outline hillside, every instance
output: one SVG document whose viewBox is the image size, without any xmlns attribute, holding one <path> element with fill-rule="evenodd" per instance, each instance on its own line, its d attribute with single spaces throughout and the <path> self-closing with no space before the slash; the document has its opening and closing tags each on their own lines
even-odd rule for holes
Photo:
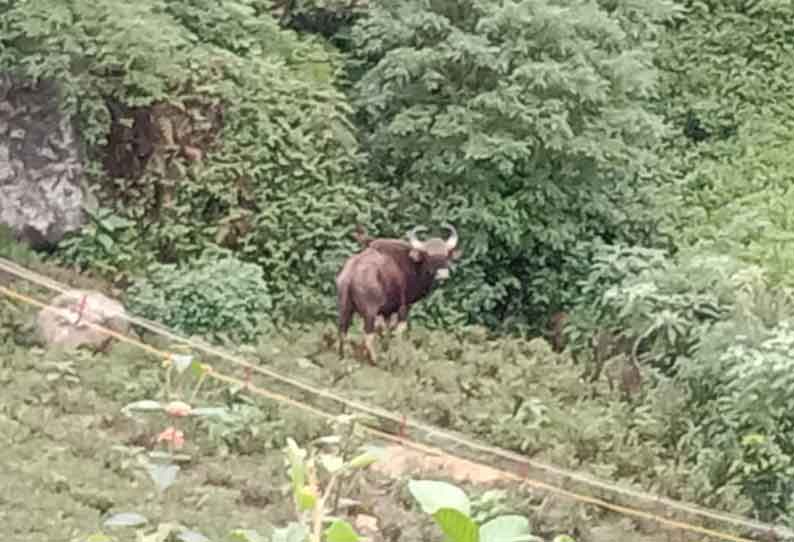
<svg viewBox="0 0 794 542">
<path fill-rule="evenodd" d="M 32 309 L 8 290 L 2 301 L 3 375 L 9 495 L 14 533 L 32 540 L 64 528 L 77 540 L 99 529 L 100 512 L 137 509 L 159 518 L 182 518 L 218 538 L 262 515 L 280 523 L 294 513 L 274 496 L 287 481 L 280 467 L 289 438 L 310 449 L 329 431 L 314 414 L 344 414 L 331 392 L 385 409 L 393 420 L 379 429 L 399 434 L 403 415 L 515 453 L 533 461 L 590 476 L 628 491 L 641 491 L 784 529 L 794 527 L 794 419 L 790 414 L 794 352 L 793 195 L 794 103 L 791 99 L 794 5 L 775 1 L 475 0 L 217 0 L 29 0 L 0 6 L 0 255 L 72 287 L 102 293 L 129 313 L 241 355 L 263 397 L 255 399 L 231 389 L 247 376 L 242 367 L 200 353 L 181 377 L 200 388 L 194 400 L 233 411 L 200 411 L 198 418 L 121 410 L 130 403 L 155 399 L 177 369 L 163 367 L 160 352 L 188 352 L 135 324 L 140 344 L 107 344 L 94 353 L 49 351 L 32 336 Z M 524 515 L 500 527 L 553 540 L 614 539 L 614 527 L 631 537 L 659 537 L 660 527 L 533 494 L 509 497 L 505 506 Z M 368 242 L 367 263 L 349 276 L 388 298 L 369 315 L 411 298 L 406 337 L 374 337 L 378 365 L 366 364 L 360 317 L 355 316 L 345 359 L 337 358 L 337 273 Z M 374 537 L 442 538 L 416 506 L 421 499 L 373 467 L 363 477 L 406 515 L 404 533 L 380 529 Z M 164 422 L 186 423 L 190 460 L 179 469 L 147 466 L 131 447 L 170 437 Z M 0 281 L 48 304 L 56 295 L 0 272 Z M 289 536 L 347 542 L 348 528 L 339 522 L 331 532 Z M 181 480 L 159 497 L 145 472 Z M 325 398 L 272 377 L 271 370 L 327 391 Z M 29 477 L 40 481 L 35 498 L 20 501 L 15 490 Z M 314 490 L 295 481 L 298 504 L 318 503 Z M 209 514 L 210 487 L 219 488 L 218 515 Z M 600 490 L 568 480 L 575 490 L 600 499 Z M 87 296 L 64 303 L 78 315 Z M 316 410 L 310 415 L 289 401 L 309 402 Z M 389 254 L 394 238 L 413 241 Z M 49 524 L 31 532 L 30 515 Z M 436 441 L 412 425 L 409 436 Z M 469 459 L 492 462 L 482 449 Z"/>
</svg>

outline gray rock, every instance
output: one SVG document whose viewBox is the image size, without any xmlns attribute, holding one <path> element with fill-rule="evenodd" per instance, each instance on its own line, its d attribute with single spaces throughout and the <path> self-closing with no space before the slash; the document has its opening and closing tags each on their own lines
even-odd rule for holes
<svg viewBox="0 0 794 542">
<path fill-rule="evenodd" d="M 37 85 L 0 74 L 0 223 L 10 226 L 16 237 L 34 248 L 45 248 L 57 244 L 65 234 L 80 229 L 84 220 L 83 204 L 84 196 L 81 186 L 83 167 L 80 157 L 80 147 L 70 120 L 60 112 L 55 84 L 42 82 Z"/>
<path fill-rule="evenodd" d="M 122 304 L 98 292 L 75 290 L 57 296 L 48 306 L 39 312 L 36 322 L 38 337 L 49 347 L 75 348 L 84 345 L 91 346 L 102 351 L 112 341 L 112 336 L 90 325 L 92 323 L 122 334 L 128 334 L 130 330 L 129 322 L 125 318 L 126 313 Z"/>
</svg>

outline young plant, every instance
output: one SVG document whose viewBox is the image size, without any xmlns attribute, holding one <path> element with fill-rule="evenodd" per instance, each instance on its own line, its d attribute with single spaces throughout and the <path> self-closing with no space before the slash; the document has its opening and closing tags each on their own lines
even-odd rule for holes
<svg viewBox="0 0 794 542">
<path fill-rule="evenodd" d="M 288 438 L 285 450 L 287 469 L 297 521 L 290 522 L 286 527 L 274 529 L 268 542 L 357 542 L 366 540 L 354 531 L 350 523 L 332 515 L 339 499 L 336 489 L 349 475 L 359 472 L 377 460 L 375 453 L 371 450 L 360 454 L 347 461 L 342 454 L 331 453 L 317 453 L 317 448 L 312 448 L 311 452 L 298 446 L 292 438 Z M 263 542 L 267 540 L 254 531 L 237 529 L 230 534 L 232 542 Z M 318 439 L 321 444 L 335 444 L 343 442 L 343 438 L 335 435 Z M 329 477 L 323 486 L 320 482 L 320 473 L 322 469 Z"/>
<path fill-rule="evenodd" d="M 431 515 L 444 534 L 448 542 L 541 542 L 541 539 L 531 534 L 528 518 L 517 515 L 500 515 L 480 525 L 472 518 L 470 501 L 465 492 L 458 487 L 447 482 L 428 480 L 411 480 L 408 485 L 409 490 L 424 512 Z"/>
<path fill-rule="evenodd" d="M 179 462 L 190 460 L 191 456 L 180 452 L 185 442 L 184 420 L 191 417 L 202 417 L 223 416 L 227 412 L 222 408 L 195 408 L 191 405 L 196 399 L 198 392 L 210 371 L 210 367 L 195 360 L 189 355 L 173 355 L 164 362 L 166 373 L 160 395 L 162 401 L 150 399 L 135 402 L 122 407 L 122 412 L 129 417 L 139 413 L 164 413 L 170 423 L 158 433 L 156 443 L 164 445 L 164 449 L 142 454 L 140 450 L 131 450 L 157 489 L 160 496 L 164 497 L 167 491 L 176 481 L 180 469 Z M 154 532 L 146 532 L 149 520 L 142 515 L 134 512 L 121 512 L 108 517 L 104 523 L 104 528 L 136 528 L 139 539 L 148 542 L 156 542 L 173 539 L 182 542 L 207 542 L 207 537 L 176 522 L 159 523 Z M 91 539 L 98 541 L 115 541 L 109 535 L 97 534 Z M 195 384 L 189 383 L 185 377 L 192 374 L 195 378 Z M 189 403 L 182 400 L 187 394 Z"/>
<path fill-rule="evenodd" d="M 357 469 L 365 468 L 377 459 L 369 451 L 359 455 L 349 461 L 345 461 L 341 456 L 326 453 L 307 457 L 305 450 L 299 448 L 292 439 L 288 439 L 287 456 L 295 506 L 297 515 L 302 521 L 311 525 L 309 541 L 314 542 L 356 542 L 361 538 L 347 521 L 327 515 L 333 509 L 328 506 L 332 501 L 336 486 L 345 475 Z M 330 476 L 324 488 L 320 488 L 318 473 L 318 462 Z M 330 521 L 329 526 L 323 531 L 323 525 Z"/>
</svg>

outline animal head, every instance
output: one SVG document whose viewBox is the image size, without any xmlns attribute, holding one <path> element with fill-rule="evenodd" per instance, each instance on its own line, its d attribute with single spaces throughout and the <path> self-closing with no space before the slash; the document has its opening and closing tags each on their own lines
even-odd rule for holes
<svg viewBox="0 0 794 542">
<path fill-rule="evenodd" d="M 368 234 L 365 229 L 361 224 L 356 224 L 355 230 L 353 234 L 354 239 L 357 241 L 362 248 L 366 248 L 372 240 L 372 239 Z"/>
<path fill-rule="evenodd" d="M 412 260 L 420 264 L 425 273 L 432 274 L 439 280 L 446 280 L 449 276 L 449 266 L 452 261 L 461 258 L 462 250 L 457 248 L 458 236 L 456 229 L 447 223 L 442 226 L 450 231 L 450 235 L 446 240 L 435 237 L 423 241 L 418 239 L 417 234 L 428 229 L 419 225 L 407 233 L 411 249 L 409 254 Z"/>
</svg>

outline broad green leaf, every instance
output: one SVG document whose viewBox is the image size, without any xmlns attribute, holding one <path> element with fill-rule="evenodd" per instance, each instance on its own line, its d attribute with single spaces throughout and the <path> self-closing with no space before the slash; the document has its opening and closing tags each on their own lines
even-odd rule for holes
<svg viewBox="0 0 794 542">
<path fill-rule="evenodd" d="M 332 474 L 340 470 L 344 466 L 344 462 L 342 457 L 336 455 L 330 454 L 320 454 L 320 461 L 325 469 Z"/>
<path fill-rule="evenodd" d="M 480 542 L 479 528 L 473 520 L 459 510 L 450 508 L 439 508 L 436 512 L 431 514 L 450 542 Z"/>
<path fill-rule="evenodd" d="M 326 529 L 325 533 L 327 542 L 357 542 L 360 538 L 349 523 L 343 520 L 336 520 Z"/>
<path fill-rule="evenodd" d="M 97 533 L 90 536 L 83 541 L 85 542 L 113 542 L 112 538 L 102 533 Z"/>
<path fill-rule="evenodd" d="M 317 497 L 312 490 L 308 486 L 304 486 L 296 493 L 296 497 L 298 505 L 301 510 L 308 510 L 312 509 L 315 505 L 317 501 Z"/>
<path fill-rule="evenodd" d="M 149 521 L 143 516 L 136 513 L 119 513 L 111 516 L 105 520 L 103 524 L 107 527 L 134 527 L 146 524 Z"/>
<path fill-rule="evenodd" d="M 174 367 L 178 373 L 182 373 L 189 368 L 194 361 L 193 356 L 188 354 L 171 354 L 171 359 Z"/>
<path fill-rule="evenodd" d="M 204 374 L 204 370 L 203 365 L 199 360 L 195 359 L 190 363 L 190 372 L 194 377 L 199 378 Z"/>
<path fill-rule="evenodd" d="M 157 530 L 153 533 L 142 535 L 141 542 L 165 542 L 170 539 L 177 533 L 185 529 L 184 527 L 178 524 L 170 522 L 158 524 Z"/>
<path fill-rule="evenodd" d="M 763 435 L 755 433 L 749 434 L 743 436 L 741 441 L 742 445 L 746 446 L 757 445 L 755 446 L 761 445 L 765 443 L 766 439 Z"/>
<path fill-rule="evenodd" d="M 98 242 L 107 252 L 111 252 L 113 250 L 114 242 L 112 238 L 108 235 L 103 233 L 99 233 L 96 238 Z"/>
<path fill-rule="evenodd" d="M 289 473 L 293 488 L 293 492 L 298 493 L 302 490 L 305 482 L 305 469 L 304 458 L 306 454 L 305 450 L 300 449 L 292 438 L 287 438 L 287 456 L 290 464 Z"/>
<path fill-rule="evenodd" d="M 337 435 L 329 435 L 327 436 L 320 437 L 315 440 L 316 443 L 325 444 L 339 444 L 343 438 Z"/>
<path fill-rule="evenodd" d="M 370 455 L 374 457 L 378 461 L 382 461 L 388 458 L 388 452 L 383 446 L 367 445 L 361 448 L 365 451 L 363 455 Z"/>
<path fill-rule="evenodd" d="M 370 465 L 378 461 L 378 458 L 374 455 L 368 452 L 359 455 L 350 460 L 350 466 L 353 468 L 365 468 Z"/>
<path fill-rule="evenodd" d="M 495 518 L 482 525 L 480 529 L 480 538 L 481 542 L 516 542 L 530 540 L 537 540 L 537 538 L 531 536 L 529 519 L 516 515 L 503 515 Z"/>
<path fill-rule="evenodd" d="M 266 539 L 253 530 L 241 529 L 235 529 L 230 532 L 228 538 L 230 542 L 267 542 Z M 274 535 L 272 542 L 285 542 L 280 540 Z"/>
<path fill-rule="evenodd" d="M 155 483 L 159 491 L 163 492 L 175 482 L 178 473 L 180 469 L 179 465 L 155 463 L 147 463 L 147 472 L 149 473 L 150 477 Z"/>
<path fill-rule="evenodd" d="M 184 529 L 177 534 L 176 537 L 180 542 L 210 542 L 210 539 L 205 536 L 201 533 L 192 530 Z"/>
<path fill-rule="evenodd" d="M 306 542 L 309 535 L 309 531 L 307 527 L 297 522 L 291 522 L 284 528 L 278 528 L 273 531 L 272 542 Z"/>
<path fill-rule="evenodd" d="M 160 402 L 151 400 L 142 400 L 127 404 L 127 405 L 122 408 L 122 412 L 127 412 L 135 410 L 138 411 L 151 411 L 162 410 L 164 407 Z"/>
<path fill-rule="evenodd" d="M 456 486 L 446 482 L 429 480 L 411 480 L 408 484 L 409 490 L 413 496 L 419 503 L 424 512 L 431 515 L 441 508 L 451 508 L 459 511 L 467 516 L 470 514 L 470 502 L 464 491 Z"/>
</svg>

